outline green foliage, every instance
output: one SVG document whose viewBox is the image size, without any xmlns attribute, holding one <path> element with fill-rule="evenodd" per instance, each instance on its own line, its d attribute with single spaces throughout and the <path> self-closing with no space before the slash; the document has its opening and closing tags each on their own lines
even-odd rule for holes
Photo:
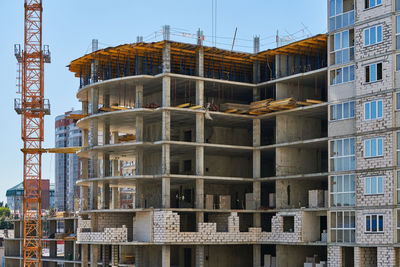
<svg viewBox="0 0 400 267">
<path fill-rule="evenodd" d="M 10 215 L 11 213 L 9 208 L 8 207 L 4 207 L 0 206 L 0 229 L 12 229 L 13 226 L 12 223 L 6 221 L 7 218 L 11 216 Z M 0 204 L 2 204 L 1 202 Z"/>
</svg>

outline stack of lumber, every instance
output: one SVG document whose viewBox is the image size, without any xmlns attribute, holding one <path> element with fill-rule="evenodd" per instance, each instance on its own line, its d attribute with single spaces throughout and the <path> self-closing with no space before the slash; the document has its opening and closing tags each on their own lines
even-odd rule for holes
<svg viewBox="0 0 400 267">
<path fill-rule="evenodd" d="M 226 113 L 232 113 L 241 114 L 248 113 L 250 109 L 250 105 L 243 104 L 229 103 L 222 103 L 224 104 L 220 104 L 220 110 Z"/>
<path fill-rule="evenodd" d="M 253 102 L 250 104 L 250 114 L 254 114 L 254 115 L 266 113 L 271 111 L 268 107 L 269 103 L 273 101 L 273 99 L 266 99 L 264 100 Z"/>
<path fill-rule="evenodd" d="M 132 134 L 127 134 L 125 135 L 119 136 L 118 139 L 120 142 L 125 142 L 132 141 L 136 140 L 136 136 Z"/>
<path fill-rule="evenodd" d="M 293 98 L 287 98 L 285 99 L 278 100 L 274 101 L 271 101 L 268 106 L 269 109 L 273 111 L 277 111 L 282 110 L 295 108 L 296 106 L 296 100 Z"/>
<path fill-rule="evenodd" d="M 66 119 L 70 119 L 77 120 L 81 119 L 89 115 L 79 114 L 68 114 L 66 117 Z"/>
<path fill-rule="evenodd" d="M 193 105 L 190 103 L 185 103 L 183 104 L 178 105 L 175 107 L 180 108 L 184 108 L 195 109 L 199 109 L 203 107 L 200 105 Z"/>
<path fill-rule="evenodd" d="M 276 111 L 286 110 L 295 108 L 299 106 L 310 106 L 314 104 L 320 104 L 324 101 L 308 99 L 305 101 L 296 101 L 296 99 L 291 97 L 291 98 L 280 99 L 280 100 L 267 99 L 259 101 L 253 102 L 250 105 L 250 110 L 249 114 L 256 115 L 260 115 L 271 112 Z"/>
<path fill-rule="evenodd" d="M 109 112 L 123 110 L 127 110 L 132 108 L 122 106 L 118 106 L 114 105 L 110 107 L 102 107 L 98 110 L 105 112 Z"/>
</svg>

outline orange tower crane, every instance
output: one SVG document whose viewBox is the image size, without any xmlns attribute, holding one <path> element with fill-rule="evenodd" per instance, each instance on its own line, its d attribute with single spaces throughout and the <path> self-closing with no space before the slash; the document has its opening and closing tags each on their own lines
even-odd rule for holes
<svg viewBox="0 0 400 267">
<path fill-rule="evenodd" d="M 44 78 L 43 74 L 44 70 L 44 63 L 50 63 L 50 53 L 47 45 L 42 48 L 42 0 L 25 0 L 24 47 L 23 52 L 20 45 L 15 45 L 14 52 L 18 62 L 21 66 L 22 74 L 21 91 L 21 99 L 14 99 L 14 107 L 17 113 L 22 115 L 21 126 L 21 135 L 24 145 L 22 150 L 24 157 L 23 177 L 24 181 L 23 226 L 23 256 L 24 266 L 41 266 L 41 252 L 42 247 L 41 242 L 42 229 L 41 222 L 41 167 L 42 153 L 46 151 L 41 147 L 44 139 L 44 115 L 50 114 L 50 105 L 48 100 L 44 98 Z"/>
</svg>

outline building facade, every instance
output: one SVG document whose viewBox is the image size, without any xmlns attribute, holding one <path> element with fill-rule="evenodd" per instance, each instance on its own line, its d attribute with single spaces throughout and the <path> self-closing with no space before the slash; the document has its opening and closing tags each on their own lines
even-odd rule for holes
<svg viewBox="0 0 400 267">
<path fill-rule="evenodd" d="M 73 211 L 75 207 L 74 206 L 75 200 L 78 196 L 78 190 L 76 183 L 80 174 L 79 159 L 75 154 L 55 154 L 55 162 L 56 208 L 61 211 Z M 62 115 L 56 117 L 55 122 L 55 148 L 66 147 L 80 147 L 82 142 L 81 132 L 76 125 L 76 120 L 70 118 L 70 114 L 80 114 L 82 111 L 69 111 Z"/>
<path fill-rule="evenodd" d="M 7 204 L 11 212 L 15 215 L 22 215 L 23 209 L 23 182 L 22 182 L 11 188 L 6 191 Z M 45 210 L 51 209 L 55 207 L 55 187 L 53 183 L 46 179 L 42 179 L 42 209 Z"/>
<path fill-rule="evenodd" d="M 399 266 L 400 251 L 397 247 L 399 226 L 398 165 L 399 159 L 400 135 L 398 131 L 398 108 L 400 104 L 399 79 L 400 56 L 397 54 L 400 43 L 398 36 L 400 29 L 400 1 L 384 0 L 329 0 L 328 4 L 329 52 L 329 81 L 328 98 L 330 103 L 329 116 L 329 170 L 330 210 L 328 215 L 330 223 L 328 257 L 331 266 L 386 266 Z"/>
</svg>

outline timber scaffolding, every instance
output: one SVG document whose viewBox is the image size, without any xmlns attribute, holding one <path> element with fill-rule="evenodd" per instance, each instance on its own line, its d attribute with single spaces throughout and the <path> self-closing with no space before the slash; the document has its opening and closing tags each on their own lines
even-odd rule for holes
<svg viewBox="0 0 400 267">
<path fill-rule="evenodd" d="M 84 87 L 93 83 L 112 79 L 137 75 L 156 75 L 162 73 L 162 50 L 165 43 L 170 43 L 171 49 L 171 64 L 170 69 L 171 73 L 195 76 L 199 76 L 196 72 L 196 50 L 204 48 L 204 77 L 209 78 L 256 84 L 299 73 L 304 73 L 326 67 L 327 61 L 327 34 L 320 34 L 315 36 L 280 47 L 255 53 L 234 52 L 217 48 L 164 40 L 159 42 L 147 43 L 141 42 L 102 49 L 83 56 L 71 62 L 68 69 L 80 78 L 80 88 Z M 91 66 L 93 61 L 99 62 L 94 74 Z M 255 64 L 259 66 L 259 71 L 253 72 Z"/>
</svg>

